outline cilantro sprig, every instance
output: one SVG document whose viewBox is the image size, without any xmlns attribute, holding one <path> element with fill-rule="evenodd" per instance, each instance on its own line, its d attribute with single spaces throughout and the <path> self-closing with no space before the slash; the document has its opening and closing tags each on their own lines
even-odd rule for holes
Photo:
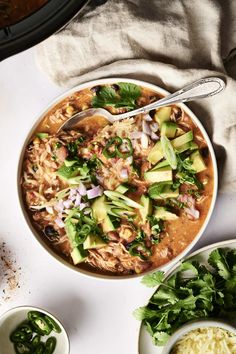
<svg viewBox="0 0 236 354">
<path fill-rule="evenodd" d="M 138 308 L 134 313 L 135 317 L 143 322 L 151 336 L 155 345 L 162 346 L 166 343 L 172 333 L 182 325 L 187 322 L 196 319 L 213 317 L 232 318 L 236 312 L 236 250 L 216 249 L 208 256 L 208 265 L 206 266 L 196 261 L 185 261 L 181 266 L 180 270 L 167 279 L 164 278 L 164 273 L 159 271 L 143 276 L 142 283 L 149 287 L 159 287 L 150 300 L 147 306 Z"/>
<path fill-rule="evenodd" d="M 92 99 L 92 106 L 96 108 L 103 107 L 112 106 L 116 108 L 120 108 L 121 107 L 129 109 L 133 109 L 137 106 L 136 101 L 141 95 L 141 88 L 138 86 L 132 83 L 121 82 L 117 84 L 119 88 L 117 91 L 111 86 L 102 86 L 101 88 Z"/>
</svg>

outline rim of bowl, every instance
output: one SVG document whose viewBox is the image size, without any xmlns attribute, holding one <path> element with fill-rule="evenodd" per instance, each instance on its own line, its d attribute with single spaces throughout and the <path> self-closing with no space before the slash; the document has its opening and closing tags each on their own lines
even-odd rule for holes
<svg viewBox="0 0 236 354">
<path fill-rule="evenodd" d="M 224 320 L 215 318 L 208 318 L 210 319 L 205 319 L 195 320 L 185 324 L 172 334 L 165 346 L 164 346 L 162 350 L 162 354 L 169 354 L 171 350 L 174 346 L 183 336 L 192 331 L 199 328 L 204 328 L 209 327 L 220 328 L 228 331 L 236 335 L 236 327 Z"/>
<path fill-rule="evenodd" d="M 24 310 L 28 311 L 35 310 L 43 313 L 53 318 L 60 326 L 64 331 L 65 335 L 64 337 L 68 345 L 68 354 L 70 353 L 70 342 L 68 333 L 61 321 L 54 315 L 50 312 L 40 307 L 28 305 L 23 305 L 19 306 L 16 306 L 12 308 L 11 308 L 0 315 L 0 320 L 1 320 L 5 321 L 11 314 L 18 311 L 19 310 Z"/>
<path fill-rule="evenodd" d="M 43 248 L 56 260 L 61 264 L 72 270 L 85 276 L 103 280 L 129 280 L 136 279 L 146 274 L 148 274 L 158 270 L 168 270 L 191 250 L 202 236 L 212 215 L 216 201 L 218 186 L 218 173 L 216 159 L 213 147 L 209 137 L 205 129 L 200 121 L 192 111 L 183 103 L 178 104 L 189 116 L 198 127 L 203 135 L 209 149 L 211 155 L 214 175 L 213 191 L 211 203 L 208 213 L 201 227 L 201 228 L 192 241 L 179 255 L 163 265 L 140 274 L 126 275 L 109 275 L 101 274 L 82 269 L 73 265 L 54 252 L 42 239 L 32 224 L 28 214 L 24 206 L 23 197 L 20 183 L 22 166 L 25 150 L 29 140 L 37 126 L 46 114 L 57 104 L 67 97 L 76 92 L 94 86 L 104 84 L 110 84 L 116 82 L 130 82 L 155 91 L 159 94 L 166 96 L 170 93 L 157 85 L 140 80 L 125 78 L 113 77 L 111 78 L 99 79 L 87 82 L 76 86 L 66 91 L 62 94 L 58 96 L 47 105 L 40 113 L 36 115 L 36 119 L 25 139 L 18 158 L 17 177 L 17 193 L 21 211 L 23 215 L 27 225 L 34 237 Z"/>
</svg>

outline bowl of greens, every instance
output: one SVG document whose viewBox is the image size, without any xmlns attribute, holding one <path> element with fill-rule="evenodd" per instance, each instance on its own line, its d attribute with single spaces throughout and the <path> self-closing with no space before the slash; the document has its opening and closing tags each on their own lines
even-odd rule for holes
<svg viewBox="0 0 236 354">
<path fill-rule="evenodd" d="M 236 284 L 235 280 L 236 260 L 236 240 L 230 240 L 208 246 L 195 252 L 181 263 L 179 263 L 166 274 L 160 271 L 149 274 L 143 277 L 142 283 L 148 287 L 158 287 L 146 306 L 136 309 L 134 313 L 135 317 L 142 322 L 139 339 L 139 353 L 143 354 L 147 349 L 150 354 L 156 353 L 157 354 L 161 353 L 165 346 L 176 332 L 186 325 L 185 330 L 189 331 L 187 326 L 198 321 L 215 319 L 221 322 L 227 321 L 228 324 L 234 327 L 236 323 L 235 319 L 236 303 Z"/>
<path fill-rule="evenodd" d="M 3 314 L 0 318 L 0 354 L 63 354 L 69 354 L 69 339 L 65 329 L 59 320 L 52 314 L 40 308 L 29 306 L 21 306 L 19 307 L 13 308 Z"/>
</svg>

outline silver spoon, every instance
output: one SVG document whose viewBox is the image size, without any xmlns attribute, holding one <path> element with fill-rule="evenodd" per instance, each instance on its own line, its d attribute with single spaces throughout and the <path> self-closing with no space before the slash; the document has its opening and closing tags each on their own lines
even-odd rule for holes
<svg viewBox="0 0 236 354">
<path fill-rule="evenodd" d="M 102 116 L 107 119 L 110 123 L 134 116 L 138 114 L 145 113 L 149 112 L 150 110 L 177 103 L 181 102 L 185 102 L 208 97 L 212 96 L 221 92 L 225 88 L 225 84 L 223 80 L 219 78 L 215 77 L 210 77 L 208 78 L 200 79 L 186 86 L 172 94 L 150 104 L 134 110 L 125 113 L 114 115 L 105 109 L 101 108 L 93 108 L 77 113 L 61 125 L 58 131 L 62 130 L 68 130 L 72 129 L 80 122 L 84 119 L 94 116 Z"/>
</svg>

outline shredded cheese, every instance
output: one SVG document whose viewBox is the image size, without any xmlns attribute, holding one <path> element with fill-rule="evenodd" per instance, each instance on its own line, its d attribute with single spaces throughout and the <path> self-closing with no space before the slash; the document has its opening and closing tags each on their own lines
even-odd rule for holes
<svg viewBox="0 0 236 354">
<path fill-rule="evenodd" d="M 171 354 L 225 354 L 236 354 L 236 335 L 226 330 L 219 328 L 213 327 L 208 328 L 201 328 L 191 331 L 176 343 L 171 352 Z"/>
</svg>

